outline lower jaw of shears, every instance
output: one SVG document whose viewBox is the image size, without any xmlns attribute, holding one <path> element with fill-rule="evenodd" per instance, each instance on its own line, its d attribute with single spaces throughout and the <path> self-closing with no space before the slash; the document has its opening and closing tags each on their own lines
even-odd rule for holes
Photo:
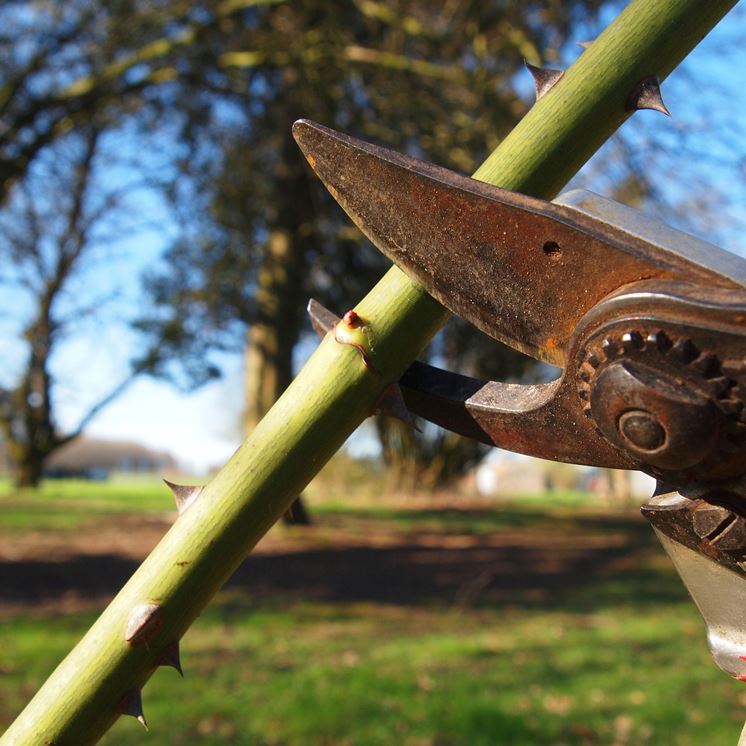
<svg viewBox="0 0 746 746">
<path fill-rule="evenodd" d="M 481 380 L 454 373 L 416 361 L 407 370 L 399 381 L 402 397 L 409 411 L 448 430 L 472 439 L 522 454 L 568 463 L 587 464 L 611 468 L 635 468 L 635 462 L 600 434 L 592 419 L 582 413 L 574 376 L 566 376 L 546 384 L 525 385 Z M 314 327 L 320 337 L 338 328 L 342 319 L 312 299 L 307 307 Z M 563 437 L 556 437 L 562 431 Z"/>
<path fill-rule="evenodd" d="M 706 625 L 708 646 L 715 663 L 729 675 L 741 681 L 746 681 L 746 562 L 746 520 L 723 505 L 714 504 L 701 499 L 691 500 L 676 492 L 655 496 L 649 504 L 642 508 L 642 513 L 651 524 L 700 612 Z"/>
</svg>

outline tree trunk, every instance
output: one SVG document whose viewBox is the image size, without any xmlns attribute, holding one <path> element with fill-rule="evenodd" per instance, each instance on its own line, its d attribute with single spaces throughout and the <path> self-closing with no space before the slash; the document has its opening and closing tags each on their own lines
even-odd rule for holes
<svg viewBox="0 0 746 746">
<path fill-rule="evenodd" d="M 259 274 L 256 298 L 258 317 L 248 330 L 245 357 L 245 414 L 244 425 L 246 437 L 250 433 L 292 381 L 292 354 L 300 333 L 300 319 L 299 300 L 301 296 L 303 271 L 305 262 L 300 241 L 289 230 L 278 228 L 271 232 L 268 240 L 263 265 Z M 310 517 L 299 495 L 284 516 L 284 522 L 293 525 L 310 525 Z"/>
<path fill-rule="evenodd" d="M 38 458 L 28 458 L 16 467 L 16 478 L 15 483 L 18 488 L 35 488 L 40 484 L 43 473 L 44 459 Z"/>
<path fill-rule="evenodd" d="M 50 317 L 51 300 L 44 296 L 40 305 L 39 318 L 25 333 L 31 347 L 29 359 L 23 379 L 7 400 L 7 407 L 3 411 L 0 423 L 9 453 L 14 465 L 16 487 L 21 488 L 36 488 L 41 481 L 46 460 L 60 443 L 55 432 L 50 399 L 51 379 L 48 368 L 52 345 L 53 326 Z"/>
<path fill-rule="evenodd" d="M 629 472 L 615 469 L 608 469 L 607 473 L 609 477 L 611 502 L 618 508 L 630 507 L 632 497 L 631 486 L 631 478 Z"/>
<path fill-rule="evenodd" d="M 298 272 L 295 266 L 300 261 L 290 231 L 276 228 L 269 236 L 264 261 L 258 277 L 258 287 L 256 295 L 257 320 L 249 327 L 245 357 L 246 392 L 245 430 L 247 435 L 263 417 L 292 379 L 292 351 L 299 335 L 298 300 L 300 292 Z"/>
</svg>

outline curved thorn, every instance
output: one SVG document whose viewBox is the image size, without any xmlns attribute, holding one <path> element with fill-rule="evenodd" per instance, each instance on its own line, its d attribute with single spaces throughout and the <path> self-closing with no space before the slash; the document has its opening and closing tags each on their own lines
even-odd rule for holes
<svg viewBox="0 0 746 746">
<path fill-rule="evenodd" d="M 180 659 L 180 644 L 178 640 L 174 640 L 165 647 L 158 659 L 158 666 L 166 666 L 174 668 L 181 676 L 183 679 L 184 675 Z"/>
<path fill-rule="evenodd" d="M 656 76 L 649 76 L 640 81 L 635 87 L 628 99 L 626 106 L 627 110 L 632 111 L 644 109 L 654 110 L 664 114 L 664 115 L 671 116 L 670 112 L 664 104 L 660 88 L 660 82 Z"/>
<path fill-rule="evenodd" d="M 122 699 L 119 706 L 119 710 L 121 714 L 128 715 L 136 718 L 143 726 L 146 730 L 149 730 L 144 714 L 142 704 L 142 697 L 140 689 L 132 689 Z"/>
<path fill-rule="evenodd" d="M 588 49 L 590 47 L 594 40 L 591 40 L 587 41 L 580 41 L 576 42 L 576 45 L 584 49 Z"/>
<path fill-rule="evenodd" d="M 536 97 L 536 101 L 540 100 L 564 75 L 564 71 L 550 68 L 543 68 L 532 65 L 526 61 L 525 66 L 534 78 Z"/>
<path fill-rule="evenodd" d="M 371 412 L 374 415 L 380 415 L 392 417 L 398 419 L 419 432 L 422 432 L 417 424 L 413 415 L 406 405 L 402 393 L 401 389 L 398 384 L 394 383 L 389 386 L 382 391 Z"/>
<path fill-rule="evenodd" d="M 174 496 L 177 510 L 180 515 L 185 512 L 190 505 L 198 498 L 204 487 L 197 485 L 178 485 L 165 479 L 164 482 L 171 491 Z"/>
</svg>

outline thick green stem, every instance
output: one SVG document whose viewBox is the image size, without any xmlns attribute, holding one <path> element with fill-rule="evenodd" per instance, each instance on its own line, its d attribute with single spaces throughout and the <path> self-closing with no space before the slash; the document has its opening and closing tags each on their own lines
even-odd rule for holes
<svg viewBox="0 0 746 746">
<path fill-rule="evenodd" d="M 449 313 L 397 270 L 393 268 L 355 309 L 372 332 L 365 339 L 376 368 L 366 366 L 358 350 L 327 336 L 300 374 L 233 457 L 178 520 L 74 650 L 64 660 L 1 740 L 2 744 L 51 744 L 77 746 L 97 741 L 118 716 L 128 692 L 138 691 L 154 670 L 161 656 L 177 641 L 258 540 L 284 512 L 292 500 L 368 414 L 381 390 L 399 376 L 447 318 Z M 650 76 L 664 77 L 733 4 L 735 0 L 635 0 L 527 116 L 475 174 L 478 179 L 550 199 L 626 117 L 625 103 L 638 80 Z M 147 603 L 157 610 L 141 639 L 124 640 L 134 610 Z"/>
</svg>

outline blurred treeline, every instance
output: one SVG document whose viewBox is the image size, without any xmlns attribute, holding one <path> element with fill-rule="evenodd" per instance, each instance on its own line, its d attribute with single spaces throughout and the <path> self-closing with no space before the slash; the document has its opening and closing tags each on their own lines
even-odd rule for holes
<svg viewBox="0 0 746 746">
<path fill-rule="evenodd" d="M 36 484 L 48 454 L 79 433 L 95 413 L 139 374 L 157 375 L 191 387 L 220 374 L 214 352 L 242 350 L 245 357 L 245 424 L 252 427 L 291 380 L 294 348 L 309 330 L 303 311 L 310 295 L 340 313 L 354 303 L 386 269 L 386 261 L 370 248 L 314 179 L 291 138 L 291 123 L 302 116 L 470 174 L 524 113 L 529 103 L 515 91 L 525 62 L 551 64 L 578 27 L 592 27 L 601 0 L 437 0 L 201 0 L 7 0 L 0 8 L 0 281 L 25 295 L 18 309 L 23 360 L 11 385 L 0 391 L 0 425 L 23 484 Z M 131 322 L 140 335 L 140 355 L 71 431 L 60 432 L 55 419 L 54 353 L 84 315 L 98 312 L 104 300 L 77 281 L 92 261 L 105 265 L 107 248 L 129 229 L 139 207 L 132 193 L 144 189 L 159 196 L 175 224 L 163 262 L 155 263 L 144 278 L 148 299 Z M 377 425 L 385 458 L 401 479 L 434 485 L 459 474 L 482 453 L 478 446 L 442 432 L 419 435 L 384 420 Z M 450 323 L 429 352 L 438 363 L 479 377 L 519 377 L 531 369 L 530 362 L 486 339 L 463 323 Z M 635 198 L 646 189 L 641 174 L 623 170 L 615 180 Z"/>
</svg>

